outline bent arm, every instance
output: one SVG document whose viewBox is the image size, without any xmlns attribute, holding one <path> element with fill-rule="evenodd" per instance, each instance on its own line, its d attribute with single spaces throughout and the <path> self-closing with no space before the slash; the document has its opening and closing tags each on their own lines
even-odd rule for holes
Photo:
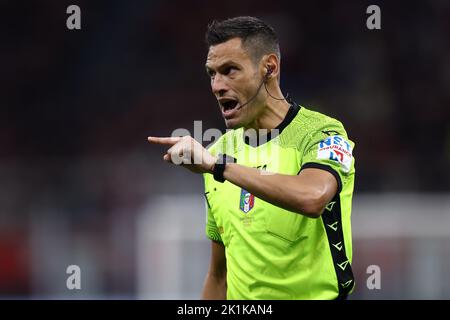
<svg viewBox="0 0 450 320">
<path fill-rule="evenodd" d="M 224 178 L 234 184 L 245 189 L 257 197 L 285 209 L 299 213 L 312 218 L 319 218 L 326 206 L 333 198 L 338 190 L 338 183 L 335 177 L 330 173 L 321 169 L 311 168 L 307 168 L 301 171 L 298 175 L 272 174 L 262 174 L 260 170 L 243 166 L 238 164 L 231 163 L 226 165 L 224 173 Z"/>
<path fill-rule="evenodd" d="M 211 300 L 226 300 L 226 291 L 227 287 L 226 280 L 226 273 L 227 275 L 226 265 L 225 248 L 223 244 L 215 241 L 211 241 L 211 259 L 209 269 L 206 277 L 202 294 L 202 299 Z"/>
</svg>

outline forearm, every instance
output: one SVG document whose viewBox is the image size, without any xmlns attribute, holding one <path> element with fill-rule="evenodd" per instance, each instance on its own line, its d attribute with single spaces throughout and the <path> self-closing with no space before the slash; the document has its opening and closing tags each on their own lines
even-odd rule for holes
<svg viewBox="0 0 450 320">
<path fill-rule="evenodd" d="M 226 276 L 220 276 L 222 277 L 214 276 L 209 271 L 206 277 L 202 294 L 202 299 L 207 300 L 226 300 L 226 291 L 227 287 L 226 282 Z"/>
<path fill-rule="evenodd" d="M 324 209 L 324 198 L 326 191 L 302 181 L 298 176 L 287 175 L 281 174 L 265 173 L 257 169 L 231 163 L 227 165 L 224 174 L 225 179 L 238 186 L 245 189 L 257 197 L 282 208 L 315 218 L 319 216 Z"/>
</svg>

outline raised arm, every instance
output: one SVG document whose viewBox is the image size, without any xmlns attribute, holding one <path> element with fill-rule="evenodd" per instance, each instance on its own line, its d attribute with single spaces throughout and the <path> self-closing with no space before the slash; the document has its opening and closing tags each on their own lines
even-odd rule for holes
<svg viewBox="0 0 450 320">
<path fill-rule="evenodd" d="M 332 200 L 336 193 L 338 188 L 338 184 L 336 178 L 330 173 L 324 170 L 313 168 L 308 168 L 303 170 L 297 175 L 269 174 L 261 174 L 260 170 L 235 164 L 227 164 L 224 173 L 225 179 L 238 186 L 244 188 L 257 197 L 282 208 L 299 213 L 312 218 L 316 218 L 320 216 L 328 203 Z"/>
<path fill-rule="evenodd" d="M 261 174 L 261 170 L 231 163 L 226 165 L 223 175 L 225 179 L 236 185 L 245 189 L 257 197 L 282 208 L 296 212 L 312 218 L 320 217 L 327 204 L 332 200 L 338 190 L 338 183 L 335 177 L 329 172 L 321 169 L 311 168 L 304 169 L 297 175 L 271 174 Z M 217 159 L 212 155 L 199 143 L 190 136 L 179 138 L 149 138 L 150 142 L 171 146 L 164 156 L 164 160 L 181 165 L 196 173 L 212 173 Z"/>
</svg>

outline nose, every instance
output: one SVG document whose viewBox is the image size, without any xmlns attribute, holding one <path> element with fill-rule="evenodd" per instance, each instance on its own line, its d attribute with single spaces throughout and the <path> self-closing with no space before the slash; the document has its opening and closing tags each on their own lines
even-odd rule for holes
<svg viewBox="0 0 450 320">
<path fill-rule="evenodd" d="M 227 85 L 226 80 L 222 75 L 218 74 L 217 73 L 211 81 L 211 86 L 213 94 L 217 97 L 220 97 L 225 95 L 225 94 L 228 90 L 229 89 Z"/>
</svg>

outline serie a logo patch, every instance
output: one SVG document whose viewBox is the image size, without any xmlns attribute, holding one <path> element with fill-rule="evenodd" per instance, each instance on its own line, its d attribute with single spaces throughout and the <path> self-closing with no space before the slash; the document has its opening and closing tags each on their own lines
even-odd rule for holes
<svg viewBox="0 0 450 320">
<path fill-rule="evenodd" d="M 352 148 L 351 144 L 342 137 L 335 135 L 336 136 L 331 136 L 321 141 L 318 145 L 317 159 L 326 159 L 335 161 L 341 164 L 345 172 L 349 172 L 351 166 L 352 160 Z"/>
<path fill-rule="evenodd" d="M 240 200 L 240 210 L 241 210 L 245 213 L 247 213 L 253 208 L 254 204 L 254 195 L 250 193 L 246 190 L 245 189 L 241 189 Z"/>
</svg>

